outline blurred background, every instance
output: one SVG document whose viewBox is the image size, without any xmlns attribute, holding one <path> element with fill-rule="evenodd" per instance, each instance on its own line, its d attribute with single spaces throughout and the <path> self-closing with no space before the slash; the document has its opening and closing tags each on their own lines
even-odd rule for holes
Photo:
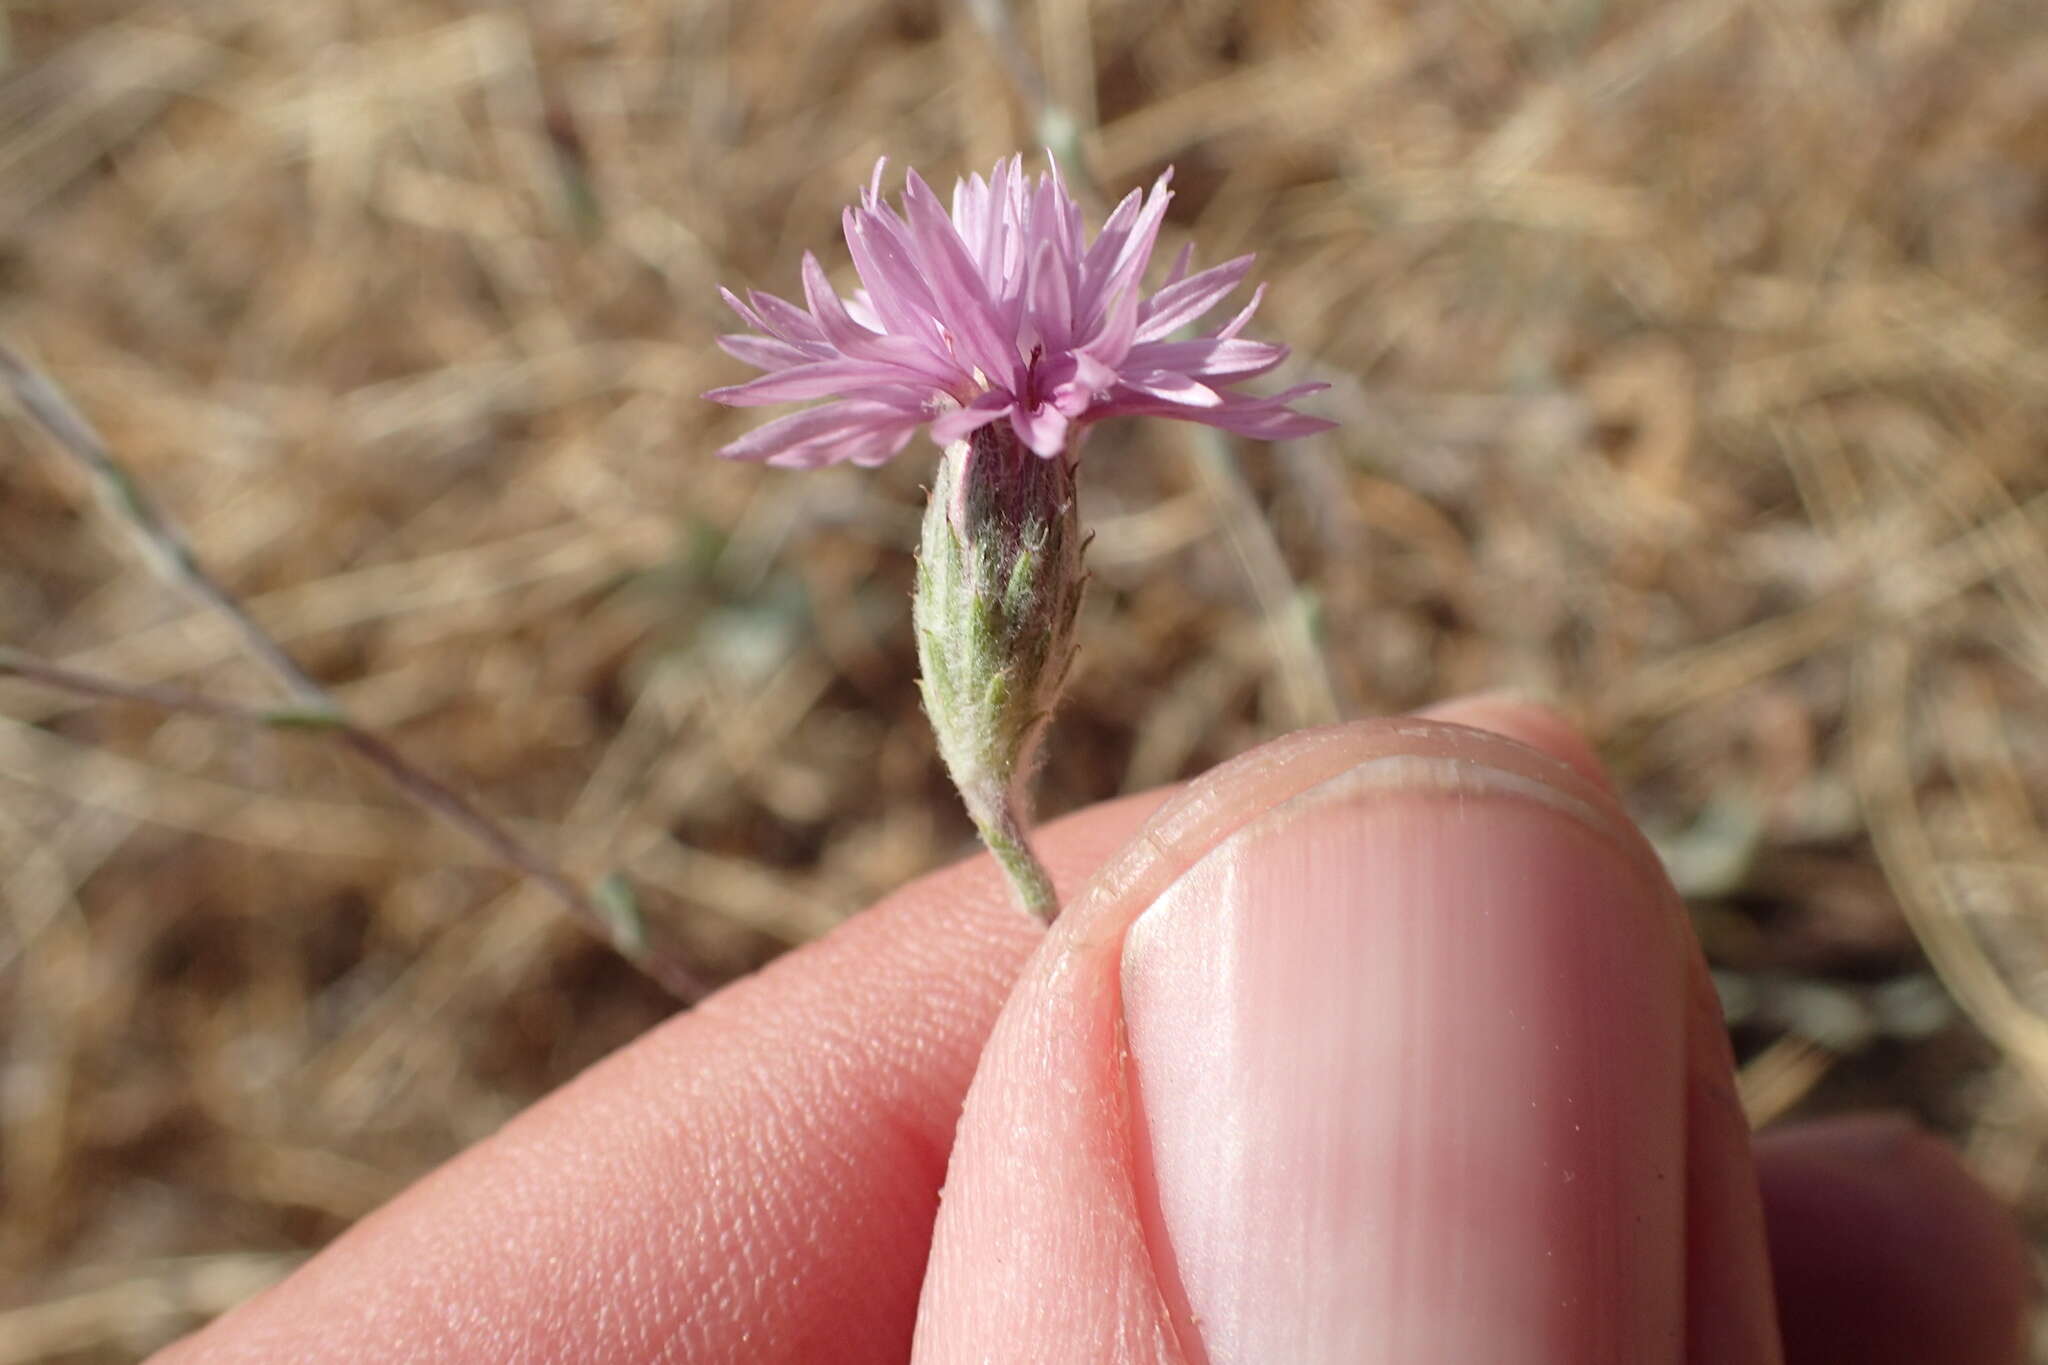
<svg viewBox="0 0 2048 1365">
<path fill-rule="evenodd" d="M 1982 1177 L 2048 1233 L 2048 835 L 2048 17 L 2035 0 L 1019 0 L 533 0 L 6 0 L 0 95 L 0 334 L 69 392 L 250 611 L 358 716 L 584 878 L 629 872 L 652 934 L 709 982 L 743 973 L 972 845 L 917 706 L 906 599 L 928 446 L 877 472 L 778 473 L 710 457 L 754 420 L 696 397 L 748 372 L 716 351 L 720 282 L 793 294 L 802 248 L 848 280 L 837 215 L 882 153 L 939 181 L 1072 134 L 1090 182 L 1113 196 L 1177 167 L 1166 248 L 1192 239 L 1206 264 L 1254 249 L 1272 289 L 1255 333 L 1298 348 L 1281 379 L 1328 378 L 1337 433 L 1276 448 L 1222 445 L 1171 424 L 1105 426 L 1083 466 L 1084 514 L 1096 532 L 1080 674 L 1053 734 L 1047 812 L 1182 778 L 1283 730 L 1498 687 L 1551 699 L 1587 728 L 1690 899 L 1725 991 L 1754 1119 L 1901 1107 L 1958 1141 Z M 0 1362 L 125 1362 L 259 1289 L 415 1177 L 676 1007 L 538 893 L 325 741 L 0 685 Z M 84 669 L 258 704 L 280 695 L 218 620 L 152 573 L 74 465 L 12 404 L 0 404 L 0 642 Z"/>
</svg>

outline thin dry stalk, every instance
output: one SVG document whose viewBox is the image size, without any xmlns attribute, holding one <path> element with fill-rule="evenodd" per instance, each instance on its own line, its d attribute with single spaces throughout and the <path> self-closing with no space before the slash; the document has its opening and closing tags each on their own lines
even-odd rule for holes
<svg viewBox="0 0 2048 1365">
<path fill-rule="evenodd" d="M 130 684 L 45 661 L 9 646 L 0 646 L 0 672 L 81 696 L 133 702 L 266 728 L 298 730 L 325 735 L 370 765 L 401 793 L 475 840 L 506 865 L 535 880 L 598 935 L 683 1002 L 693 1002 L 707 993 L 703 982 L 687 968 L 650 948 L 629 888 L 610 880 L 597 898 L 585 893 L 561 870 L 448 785 L 419 769 L 383 738 L 352 723 L 338 705 L 201 565 L 185 538 L 57 386 L 5 345 L 0 343 L 0 370 L 22 407 L 44 427 L 59 448 L 79 462 L 96 480 L 110 508 L 132 530 L 150 565 L 233 625 L 244 648 L 280 679 L 299 705 L 259 710 L 162 685 Z"/>
</svg>

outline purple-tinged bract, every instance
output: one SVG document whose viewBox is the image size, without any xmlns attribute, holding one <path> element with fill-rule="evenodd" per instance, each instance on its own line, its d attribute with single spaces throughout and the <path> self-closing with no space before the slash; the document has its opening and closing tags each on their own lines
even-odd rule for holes
<svg viewBox="0 0 2048 1365">
<path fill-rule="evenodd" d="M 1144 195 L 1132 190 L 1091 242 L 1085 242 L 1080 212 L 1054 169 L 1032 180 L 1016 156 L 955 185 L 950 213 L 914 170 L 907 178 L 900 214 L 880 198 L 881 162 L 858 205 L 844 213 L 844 233 L 864 288 L 841 300 L 810 252 L 801 265 L 806 308 L 760 292 L 723 297 L 755 331 L 721 337 L 724 350 L 766 374 L 706 396 L 734 407 L 829 399 L 766 424 L 722 449 L 724 456 L 806 468 L 846 460 L 872 466 L 893 457 L 924 424 L 943 447 L 996 420 L 1009 422 L 1022 444 L 1044 458 L 1067 452 L 1082 424 L 1117 414 L 1150 414 L 1192 420 L 1263 440 L 1302 436 L 1333 424 L 1291 410 L 1292 401 L 1326 386 L 1307 383 L 1266 397 L 1240 393 L 1234 387 L 1281 364 L 1288 348 L 1241 338 L 1262 289 L 1229 322 L 1197 338 L 1171 339 L 1212 311 L 1248 274 L 1249 254 L 1190 276 L 1184 250 L 1159 289 L 1146 293 L 1141 283 L 1169 200 L 1170 170 Z"/>
</svg>

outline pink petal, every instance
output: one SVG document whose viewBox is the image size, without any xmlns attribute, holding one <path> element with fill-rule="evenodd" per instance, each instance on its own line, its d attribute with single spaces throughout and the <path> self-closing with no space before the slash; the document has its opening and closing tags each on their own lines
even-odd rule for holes
<svg viewBox="0 0 2048 1365">
<path fill-rule="evenodd" d="M 875 305 L 870 291 L 862 287 L 843 297 L 844 309 L 857 326 L 882 335 L 888 330 Z"/>
<path fill-rule="evenodd" d="M 901 433 L 906 441 L 918 424 L 918 413 L 887 404 L 863 400 L 847 400 L 804 409 L 769 422 L 722 448 L 718 453 L 725 458 L 812 467 L 835 462 Z"/>
<path fill-rule="evenodd" d="M 1030 178 L 1025 174 L 1023 154 L 1015 154 L 1008 161 L 1007 202 L 1002 211 L 1012 224 L 1027 225 L 1031 222 L 1030 213 L 1032 190 Z"/>
<path fill-rule="evenodd" d="M 764 334 L 770 331 L 768 325 L 758 313 L 728 288 L 720 286 L 719 293 L 722 300 L 751 327 Z"/>
<path fill-rule="evenodd" d="M 1071 382 L 1052 389 L 1047 400 L 1052 406 L 1071 421 L 1082 419 L 1096 403 L 1096 393 L 1084 386 Z"/>
<path fill-rule="evenodd" d="M 1136 327 L 1138 302 L 1134 291 L 1126 291 L 1115 299 L 1080 352 L 1101 365 L 1120 369 L 1131 347 Z"/>
<path fill-rule="evenodd" d="M 1286 359 L 1288 347 L 1248 340 L 1224 338 L 1203 338 L 1180 342 L 1149 342 L 1133 346 L 1124 361 L 1126 371 L 1173 371 L 1208 381 L 1239 381 L 1269 371 Z"/>
<path fill-rule="evenodd" d="M 840 359 L 807 363 L 768 374 L 742 384 L 713 390 L 704 397 L 731 406 L 759 406 L 779 402 L 802 401 L 831 397 L 853 397 L 880 386 L 902 386 L 921 393 L 930 387 L 922 378 L 893 366 L 866 361 Z"/>
<path fill-rule="evenodd" d="M 1136 336 L 1139 342 L 1158 340 L 1207 313 L 1237 286 L 1249 271 L 1256 257 L 1248 254 L 1204 271 L 1161 290 L 1147 302 Z"/>
<path fill-rule="evenodd" d="M 982 394 L 967 406 L 942 413 L 930 422 L 930 433 L 933 441 L 942 447 L 965 438 L 974 431 L 1005 415 L 1014 404 L 1006 393 L 991 391 Z"/>
<path fill-rule="evenodd" d="M 1079 262 L 1083 281 L 1097 281 L 1109 277 L 1119 252 L 1142 208 L 1144 200 L 1142 192 L 1134 189 L 1123 198 L 1112 211 L 1097 236 Z M 1091 304 L 1095 301 L 1092 294 L 1088 300 Z"/>
<path fill-rule="evenodd" d="M 840 457 L 846 461 L 864 467 L 872 467 L 885 462 L 901 451 L 916 433 L 917 426 L 913 420 L 896 427 L 879 427 L 850 441 L 843 449 Z"/>
<path fill-rule="evenodd" d="M 1062 351 L 1070 348 L 1074 340 L 1073 305 L 1067 274 L 1054 242 L 1041 239 L 1031 274 L 1028 316 L 1039 337 L 1049 350 Z"/>
<path fill-rule="evenodd" d="M 1172 173 L 1170 169 L 1160 176 L 1132 227 L 1117 245 L 1114 263 L 1107 272 L 1091 282 L 1091 297 L 1094 305 L 1089 321 L 1125 294 L 1135 292 L 1172 196 L 1168 188 Z M 1097 253 L 1092 248 L 1090 255 L 1092 263 Z M 1099 249 L 1104 243 L 1100 238 L 1095 246 Z"/>
<path fill-rule="evenodd" d="M 916 237 L 923 274 L 930 283 L 939 316 L 955 336 L 965 362 L 978 367 L 993 384 L 1011 386 L 1020 364 L 1013 337 L 1005 337 L 997 330 L 995 306 L 974 263 L 949 217 L 924 181 L 913 172 L 908 177 L 905 194 L 911 231 Z"/>
<path fill-rule="evenodd" d="M 1048 169 L 1042 180 L 1049 183 L 1052 193 L 1052 201 L 1058 221 L 1056 225 L 1064 256 L 1071 262 L 1078 262 L 1083 248 L 1084 235 L 1079 207 L 1061 177 L 1057 160 L 1048 157 Z"/>
<path fill-rule="evenodd" d="M 1085 414 L 1094 401 L 1095 395 L 1094 387 L 1080 379 L 1081 364 L 1078 355 L 1070 353 L 1052 355 L 1038 367 L 1035 376 L 1035 392 L 1069 419 L 1077 419 Z M 1090 371 L 1100 371 L 1102 367 L 1093 365 Z M 1110 371 L 1109 382 L 1114 383 L 1114 373 Z"/>
<path fill-rule="evenodd" d="M 1224 404 L 1224 398 L 1213 389 L 1182 374 L 1167 372 L 1133 374 L 1126 371 L 1122 376 L 1123 384 L 1133 390 L 1177 405 L 1213 409 Z"/>
<path fill-rule="evenodd" d="M 1193 243 L 1184 243 L 1174 260 L 1162 285 L 1162 290 L 1177 284 L 1185 279 L 1193 257 Z"/>
<path fill-rule="evenodd" d="M 1020 406 L 1013 406 L 1010 411 L 1010 422 L 1022 442 L 1037 455 L 1049 457 L 1064 453 L 1070 420 L 1050 404 L 1042 404 L 1037 409 L 1027 410 Z"/>
<path fill-rule="evenodd" d="M 824 337 L 843 354 L 858 354 L 863 342 L 877 335 L 853 322 L 826 276 L 814 253 L 806 252 L 803 257 L 801 271 L 806 301 Z"/>
<path fill-rule="evenodd" d="M 967 177 L 956 179 L 950 206 L 950 215 L 971 253 L 985 230 L 989 209 L 989 189 L 978 173 L 970 173 Z"/>
<path fill-rule="evenodd" d="M 960 236 L 981 267 L 983 279 L 993 292 L 1000 290 L 1004 272 L 1003 248 L 1006 229 L 1015 225 L 1008 213 L 1010 163 L 1006 160 L 998 163 L 986 187 L 980 190 L 980 219 L 971 229 L 965 222 L 960 225 Z"/>
<path fill-rule="evenodd" d="M 1193 420 L 1255 439 L 1267 441 L 1304 438 L 1334 429 L 1339 424 L 1330 420 L 1299 413 L 1283 408 L 1251 408 L 1240 410 L 1205 410 L 1183 414 Z"/>
<path fill-rule="evenodd" d="M 893 365 L 922 377 L 933 387 L 948 391 L 965 386 L 970 382 L 966 368 L 955 359 L 941 353 L 935 342 L 920 341 L 909 337 L 889 334 L 872 335 L 861 343 L 859 353 L 862 358 L 873 362 Z"/>
<path fill-rule="evenodd" d="M 737 298 L 726 292 L 726 301 L 752 325 L 771 336 L 801 346 L 829 350 L 829 345 L 814 319 L 807 313 L 777 296 L 758 291 L 748 291 L 748 307 L 742 306 Z"/>
<path fill-rule="evenodd" d="M 1301 397 L 1328 388 L 1327 384 L 1309 382 L 1263 398 L 1228 394 L 1220 407 L 1190 407 L 1121 388 L 1090 415 L 1097 417 L 1116 415 L 1155 415 L 1189 420 L 1263 440 L 1294 438 L 1332 429 L 1336 423 L 1292 411 L 1287 405 Z"/>
<path fill-rule="evenodd" d="M 1057 162 L 1040 178 L 1032 201 L 1031 220 L 1035 237 L 1054 243 L 1063 269 L 1068 272 L 1071 289 L 1074 268 L 1082 250 L 1078 211 L 1059 178 Z"/>
<path fill-rule="evenodd" d="M 1086 350 L 1074 352 L 1075 370 L 1075 382 L 1093 393 L 1106 391 L 1113 386 L 1117 378 L 1117 372 L 1115 368 L 1099 360 Z"/>
<path fill-rule="evenodd" d="M 777 370 L 823 358 L 813 350 L 808 350 L 789 343 L 764 336 L 744 333 L 720 335 L 715 343 L 728 354 L 744 363 L 766 370 Z M 817 348 L 825 350 L 825 355 L 831 355 L 829 349 Z"/>
<path fill-rule="evenodd" d="M 1262 282 L 1255 289 L 1251 298 L 1240 312 L 1214 334 L 1214 338 L 1225 340 L 1234 338 L 1249 321 L 1258 309 L 1264 298 L 1267 286 Z"/>
<path fill-rule="evenodd" d="M 887 331 L 903 337 L 935 338 L 934 305 L 929 287 L 915 264 L 915 253 L 901 224 L 886 210 L 871 212 L 848 209 L 843 216 L 843 231 L 856 268 Z"/>
</svg>

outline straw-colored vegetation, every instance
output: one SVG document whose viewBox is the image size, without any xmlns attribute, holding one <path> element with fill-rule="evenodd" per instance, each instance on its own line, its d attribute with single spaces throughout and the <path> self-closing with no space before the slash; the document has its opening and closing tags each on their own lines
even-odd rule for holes
<svg viewBox="0 0 2048 1365">
<path fill-rule="evenodd" d="M 0 102 L 0 334 L 71 395 L 260 622 L 356 715 L 585 879 L 627 870 L 652 929 L 713 981 L 744 971 L 968 845 L 915 700 L 906 591 L 926 451 L 882 471 L 786 475 L 709 458 L 747 420 L 695 397 L 743 372 L 713 349 L 720 281 L 791 291 L 803 246 L 843 272 L 836 212 L 882 152 L 942 180 L 1046 137 L 1040 98 L 1078 123 L 1093 182 L 1115 193 L 1178 165 L 1170 232 L 1213 260 L 1254 248 L 1272 285 L 1261 334 L 1292 341 L 1339 433 L 1219 461 L 1197 434 L 1158 425 L 1098 432 L 1082 480 L 1094 541 L 1081 674 L 1055 734 L 1044 803 L 1054 811 L 1183 776 L 1283 729 L 1498 686 L 1549 694 L 1585 723 L 1687 888 L 1730 989 L 1757 1115 L 1901 1104 L 1960 1138 L 1987 1179 L 2048 1227 L 2037 1163 L 2048 1117 L 2048 18 L 2035 0 L 1040 1 L 994 46 L 966 3 L 816 0 L 9 0 Z M 259 1287 L 416 1176 L 672 1007 L 559 909 L 329 742 L 10 683 L 0 687 L 0 1362 L 126 1360 Z M 74 466 L 12 405 L 0 406 L 0 642 L 71 667 L 263 705 L 283 697 L 222 622 L 150 572 Z"/>
</svg>

